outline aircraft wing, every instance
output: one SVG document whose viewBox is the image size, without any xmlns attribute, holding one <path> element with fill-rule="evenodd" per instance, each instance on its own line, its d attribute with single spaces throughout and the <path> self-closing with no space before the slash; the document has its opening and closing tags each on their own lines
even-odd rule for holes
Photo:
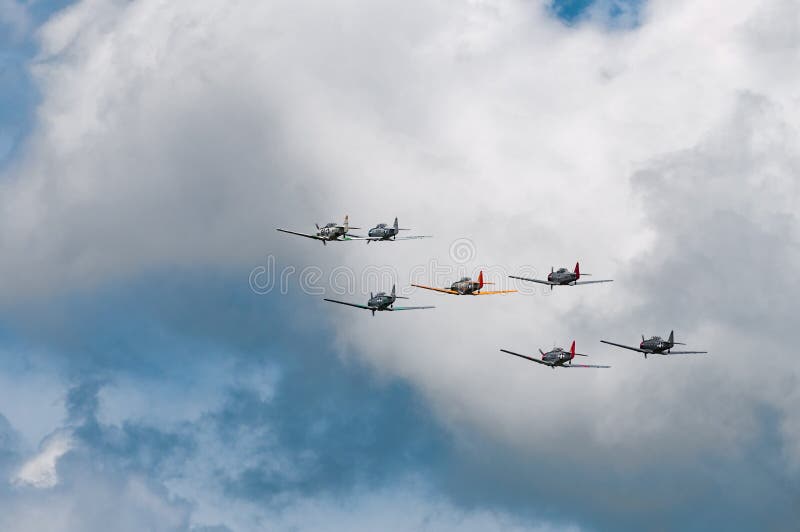
<svg viewBox="0 0 800 532">
<path fill-rule="evenodd" d="M 448 289 L 431 287 L 427 286 L 414 284 L 412 282 L 411 286 L 435 291 L 449 294 L 458 295 L 459 295 L 459 292 Z"/>
<path fill-rule="evenodd" d="M 522 358 L 547 366 L 551 366 L 553 365 L 540 359 L 521 354 L 504 349 L 500 349 L 500 351 L 509 354 Z"/>
<path fill-rule="evenodd" d="M 590 281 L 577 281 L 571 284 L 578 285 L 589 284 L 602 283 L 613 282 L 613 280 L 594 280 Z"/>
<path fill-rule="evenodd" d="M 660 354 L 669 355 L 690 354 L 706 354 L 709 352 L 703 351 L 673 351 L 669 352 L 662 353 Z"/>
<path fill-rule="evenodd" d="M 383 241 L 404 240 L 408 240 L 428 238 L 432 238 L 432 236 L 404 236 L 402 237 L 398 236 L 391 238 L 385 239 L 381 237 L 368 237 L 356 235 L 348 235 L 354 237 L 352 238 L 357 240 L 372 241 Z"/>
<path fill-rule="evenodd" d="M 566 364 L 561 366 L 561 367 L 568 368 L 589 368 L 602 369 L 611 368 L 611 366 L 605 365 L 597 365 L 577 364 Z"/>
<path fill-rule="evenodd" d="M 549 281 L 530 278 L 521 277 L 515 276 L 508 276 L 511 278 L 516 279 L 533 282 L 541 284 L 549 285 L 553 285 L 558 284 Z"/>
<path fill-rule="evenodd" d="M 415 306 L 411 307 L 397 307 L 389 308 L 386 310 L 395 311 L 412 310 L 423 309 L 427 309 L 436 308 L 433 306 Z"/>
<path fill-rule="evenodd" d="M 432 236 L 428 235 L 413 235 L 411 236 L 402 236 L 404 237 L 397 236 L 392 239 L 394 240 L 408 240 L 417 239 L 432 238 Z"/>
<path fill-rule="evenodd" d="M 277 231 L 289 234 L 306 237 L 307 238 L 319 240 L 325 240 L 317 235 L 316 235 L 301 233 L 278 228 Z"/>
<path fill-rule="evenodd" d="M 347 302 L 329 299 L 325 298 L 324 301 L 332 302 L 335 303 L 354 307 L 363 309 L 372 310 L 372 308 L 368 306 Z"/>
<path fill-rule="evenodd" d="M 470 295 L 493 295 L 498 294 L 513 293 L 518 291 L 516 290 L 502 290 L 500 291 L 484 291 L 474 292 Z"/>
<path fill-rule="evenodd" d="M 601 340 L 601 343 L 603 343 L 635 351 L 642 353 L 651 353 L 651 351 L 645 350 L 638 348 L 621 344 L 611 342 L 603 340 Z"/>
</svg>

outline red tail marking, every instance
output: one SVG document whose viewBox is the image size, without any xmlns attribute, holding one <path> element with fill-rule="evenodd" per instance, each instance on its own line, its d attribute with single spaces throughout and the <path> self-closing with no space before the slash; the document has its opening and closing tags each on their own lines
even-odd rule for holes
<svg viewBox="0 0 800 532">
<path fill-rule="evenodd" d="M 479 289 L 483 287 L 484 285 L 483 277 L 483 273 L 481 270 L 478 277 L 478 287 Z"/>
<path fill-rule="evenodd" d="M 577 261 L 576 263 L 574 271 L 574 272 L 576 275 L 576 280 L 580 278 L 580 275 L 579 264 Z"/>
<path fill-rule="evenodd" d="M 574 340 L 573 339 L 570 350 L 571 355 L 570 360 L 573 359 L 574 359 L 575 354 L 576 344 Z"/>
</svg>

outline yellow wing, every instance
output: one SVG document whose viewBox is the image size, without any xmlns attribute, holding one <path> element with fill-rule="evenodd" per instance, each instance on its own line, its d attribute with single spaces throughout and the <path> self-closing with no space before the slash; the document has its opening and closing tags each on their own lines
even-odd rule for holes
<svg viewBox="0 0 800 532">
<path fill-rule="evenodd" d="M 447 289 L 431 287 L 427 286 L 414 284 L 412 282 L 411 286 L 435 291 L 445 293 L 456 295 L 459 295 L 459 293 L 455 291 Z"/>
<path fill-rule="evenodd" d="M 471 294 L 474 295 L 488 295 L 501 294 L 517 292 L 517 290 L 503 290 L 501 291 L 482 291 L 475 293 Z"/>
</svg>

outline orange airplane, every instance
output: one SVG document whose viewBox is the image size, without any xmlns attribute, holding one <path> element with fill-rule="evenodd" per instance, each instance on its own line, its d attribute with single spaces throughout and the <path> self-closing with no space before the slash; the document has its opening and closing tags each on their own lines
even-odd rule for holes
<svg viewBox="0 0 800 532">
<path fill-rule="evenodd" d="M 482 270 L 479 274 L 477 281 L 473 281 L 469 277 L 465 277 L 454 283 L 449 287 L 445 288 L 438 288 L 421 285 L 413 284 L 411 286 L 435 291 L 455 295 L 485 295 L 502 294 L 516 292 L 518 290 L 482 291 L 483 286 L 490 283 L 484 282 Z"/>
</svg>

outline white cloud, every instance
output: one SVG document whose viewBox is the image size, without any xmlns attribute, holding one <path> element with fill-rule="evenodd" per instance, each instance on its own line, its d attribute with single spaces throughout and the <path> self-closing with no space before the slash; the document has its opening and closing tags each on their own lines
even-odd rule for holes
<svg viewBox="0 0 800 532">
<path fill-rule="evenodd" d="M 56 469 L 59 459 L 73 448 L 73 438 L 70 431 L 65 430 L 54 433 L 42 442 L 40 452 L 25 462 L 11 480 L 13 484 L 20 486 L 29 486 L 37 488 L 51 488 L 57 485 L 59 480 Z"/>
<path fill-rule="evenodd" d="M 296 2 L 156 1 L 126 3 L 86 0 L 67 10 L 41 30 L 43 52 L 36 71 L 43 99 L 22 166 L 4 182 L 0 210 L 0 274 L 15 281 L 0 288 L 7 307 L 22 299 L 118 281 L 148 269 L 201 265 L 245 271 L 269 251 L 286 263 L 336 265 L 393 264 L 403 273 L 430 258 L 446 263 L 451 240 L 468 235 L 479 247 L 474 264 L 546 267 L 580 260 L 587 270 L 616 278 L 615 284 L 525 297 L 459 299 L 414 292 L 414 303 L 436 302 L 438 309 L 425 315 L 381 316 L 364 327 L 342 328 L 338 342 L 382 372 L 411 380 L 453 430 L 476 429 L 522 452 L 537 453 L 578 441 L 622 469 L 650 462 L 655 448 L 667 463 L 715 450 L 732 458 L 753 442 L 759 405 L 771 404 L 781 413 L 788 458 L 798 461 L 793 394 L 776 393 L 783 379 L 797 379 L 800 367 L 781 342 L 761 329 L 790 330 L 796 311 L 796 284 L 770 284 L 773 277 L 750 248 L 784 259 L 776 268 L 795 271 L 797 136 L 797 32 L 792 32 L 799 8 L 793 2 L 744 0 L 723 6 L 712 0 L 649 1 L 641 28 L 618 34 L 590 24 L 572 30 L 547 17 L 541 3 L 517 2 L 324 2 L 299 8 Z M 302 227 L 347 213 L 358 226 L 394 217 L 436 239 L 385 246 L 320 246 L 274 233 L 274 226 Z M 527 351 L 574 339 L 589 353 L 616 366 L 608 372 L 545 372 L 499 355 L 500 346 Z M 640 332 L 663 334 L 672 328 L 693 346 L 711 349 L 709 358 L 643 361 L 600 346 L 601 335 L 634 342 Z M 752 296 L 762 314 L 736 320 L 752 299 L 729 295 L 767 277 Z M 766 349 L 780 372 L 754 367 L 753 353 Z M 349 323 L 361 318 L 346 309 L 327 309 L 331 318 Z M 721 239 L 741 232 L 752 236 L 743 249 Z M 729 278 L 722 265 L 749 264 Z M 740 225 L 723 217 L 738 214 Z M 772 315 L 774 300 L 783 312 Z"/>
<path fill-rule="evenodd" d="M 42 492 L 25 491 L 8 498 L 8 510 L 0 516 L 0 526 L 10 532 L 31 532 L 45 530 L 56 532 L 99 532 L 107 530 L 112 522 L 114 530 L 134 532 L 144 530 L 171 532 L 188 530 L 188 509 L 185 503 L 173 499 L 141 478 L 133 474 L 123 479 L 108 473 L 80 475 L 73 479 L 69 489 L 55 489 Z"/>
</svg>

